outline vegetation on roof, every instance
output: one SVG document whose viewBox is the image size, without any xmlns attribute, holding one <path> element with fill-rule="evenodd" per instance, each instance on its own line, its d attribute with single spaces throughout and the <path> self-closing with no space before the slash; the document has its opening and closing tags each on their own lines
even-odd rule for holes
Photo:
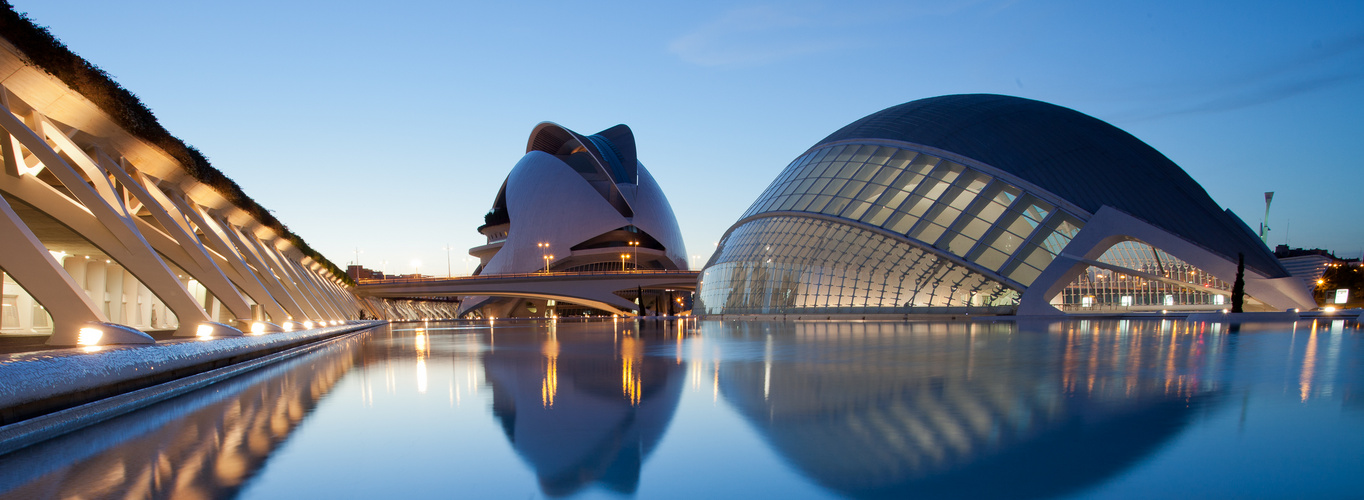
<svg viewBox="0 0 1364 500">
<path fill-rule="evenodd" d="M 0 14 L 0 35 L 14 45 L 33 63 L 94 103 L 116 123 L 134 136 L 159 148 L 174 158 L 191 177 L 211 187 L 231 203 L 245 211 L 260 223 L 272 229 L 293 244 L 305 255 L 320 263 L 335 277 L 350 285 L 355 285 L 345 272 L 310 246 L 266 209 L 244 193 L 240 186 L 214 167 L 202 153 L 169 133 L 139 98 L 112 79 L 106 72 L 77 55 L 51 34 L 46 27 L 37 25 L 24 13 L 18 13 L 7 0 L 0 0 L 4 7 Z"/>
</svg>

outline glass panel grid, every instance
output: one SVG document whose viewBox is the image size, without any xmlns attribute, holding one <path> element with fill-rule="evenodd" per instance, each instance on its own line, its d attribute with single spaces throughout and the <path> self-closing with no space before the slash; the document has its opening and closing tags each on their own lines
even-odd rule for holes
<svg viewBox="0 0 1364 500">
<path fill-rule="evenodd" d="M 908 312 L 938 308 L 1007 308 L 1017 305 L 1018 291 L 931 253 L 873 232 L 824 220 L 795 217 L 775 217 L 751 221 L 731 232 L 712 265 L 704 269 L 698 305 L 707 314 L 761 314 L 809 311 L 830 312 L 883 311 Z"/>
</svg>

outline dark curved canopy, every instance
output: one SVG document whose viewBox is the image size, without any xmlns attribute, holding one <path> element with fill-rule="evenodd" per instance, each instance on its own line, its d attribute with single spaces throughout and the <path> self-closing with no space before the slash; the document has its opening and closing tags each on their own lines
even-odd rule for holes
<svg viewBox="0 0 1364 500">
<path fill-rule="evenodd" d="M 966 94 L 927 98 L 890 107 L 853 122 L 820 141 L 819 145 L 836 141 L 867 138 L 901 141 L 950 151 L 1000 169 L 1039 186 L 1092 213 L 1106 204 L 1158 226 L 1236 262 L 1238 253 L 1245 253 L 1246 265 L 1272 278 L 1289 276 L 1281 264 L 1239 218 L 1220 208 L 1197 182 L 1164 155 L 1128 133 L 1101 120 L 1067 108 L 1043 102 L 1010 96 L 983 94 Z"/>
</svg>

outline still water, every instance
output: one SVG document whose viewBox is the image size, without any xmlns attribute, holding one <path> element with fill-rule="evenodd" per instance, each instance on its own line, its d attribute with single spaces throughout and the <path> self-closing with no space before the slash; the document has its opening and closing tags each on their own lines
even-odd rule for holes
<svg viewBox="0 0 1364 500">
<path fill-rule="evenodd" d="M 1364 348 L 1357 323 L 1335 319 L 1240 327 L 1178 321 L 1080 320 L 1052 323 L 749 322 L 620 320 L 600 322 L 435 322 L 384 326 L 301 357 L 0 458 L 0 495 L 9 498 L 624 498 L 1332 498 L 1364 496 Z"/>
</svg>

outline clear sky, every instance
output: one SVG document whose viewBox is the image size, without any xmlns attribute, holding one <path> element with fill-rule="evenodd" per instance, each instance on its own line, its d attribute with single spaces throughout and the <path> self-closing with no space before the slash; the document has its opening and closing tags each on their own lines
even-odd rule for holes
<svg viewBox="0 0 1364 500">
<path fill-rule="evenodd" d="M 1263 191 L 1275 191 L 1270 244 L 1328 248 L 1347 258 L 1364 253 L 1364 1 L 1258 2 L 941 1 L 937 2 L 569 2 L 237 2 L 12 0 L 15 6 L 140 97 L 172 133 L 203 151 L 215 165 L 308 242 L 342 267 L 357 257 L 364 266 L 409 274 L 416 259 L 425 275 L 446 273 L 447 244 L 454 274 L 466 272 L 467 249 L 485 242 L 475 230 L 537 123 L 548 120 L 587 134 L 624 122 L 635 131 L 640 158 L 670 197 L 690 254 L 708 258 L 717 240 L 787 163 L 832 131 L 860 117 L 899 103 L 949 93 L 1000 93 L 1047 101 L 1093 115 L 1132 133 L 1178 163 L 1218 201 L 1256 229 L 1263 217 Z"/>
</svg>

